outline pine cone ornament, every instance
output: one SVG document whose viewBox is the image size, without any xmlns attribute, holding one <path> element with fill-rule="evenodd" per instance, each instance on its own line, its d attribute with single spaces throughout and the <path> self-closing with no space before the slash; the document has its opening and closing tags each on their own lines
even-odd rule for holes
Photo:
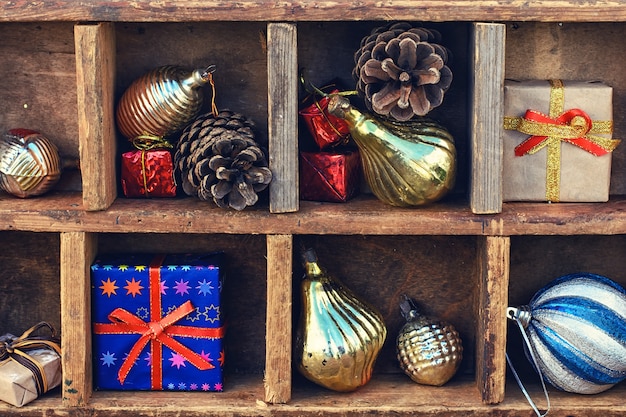
<svg viewBox="0 0 626 417">
<path fill-rule="evenodd" d="M 266 153 L 255 140 L 253 131 L 254 123 L 243 115 L 224 109 L 215 117 L 211 112 L 200 116 L 185 128 L 178 142 L 174 161 L 176 174 L 186 195 L 196 196 L 205 201 L 213 200 L 221 209 L 230 207 L 236 210 L 242 210 L 247 206 L 253 206 L 258 200 L 257 193 L 265 189 L 273 177 L 269 169 Z"/>
<path fill-rule="evenodd" d="M 408 23 L 398 23 L 375 29 L 371 35 L 363 38 L 359 50 L 354 54 L 355 65 L 353 76 L 357 82 L 357 90 L 364 99 L 368 109 L 380 115 L 404 122 L 416 116 L 423 116 L 442 103 L 444 96 L 452 81 L 452 73 L 447 65 L 449 53 L 447 49 L 439 44 L 441 36 L 438 31 L 419 27 L 415 28 Z"/>
</svg>

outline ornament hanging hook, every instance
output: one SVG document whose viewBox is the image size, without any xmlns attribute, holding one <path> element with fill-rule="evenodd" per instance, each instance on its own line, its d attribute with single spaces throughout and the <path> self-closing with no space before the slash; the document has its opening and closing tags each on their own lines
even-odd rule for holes
<svg viewBox="0 0 626 417">
<path fill-rule="evenodd" d="M 545 383 L 543 375 L 539 366 L 532 346 L 531 345 L 525 330 L 526 325 L 522 322 L 523 313 L 527 313 L 528 319 L 530 321 L 530 308 L 527 306 L 523 306 L 519 308 L 515 308 L 511 307 L 507 308 L 507 317 L 515 321 L 518 326 L 525 344 L 526 344 L 527 350 L 532 360 L 533 365 L 539 376 L 547 404 L 545 413 L 541 413 L 525 388 L 512 362 L 507 354 L 504 355 L 509 366 L 518 385 L 531 407 L 538 417 L 546 417 L 550 410 L 550 400 Z"/>
</svg>

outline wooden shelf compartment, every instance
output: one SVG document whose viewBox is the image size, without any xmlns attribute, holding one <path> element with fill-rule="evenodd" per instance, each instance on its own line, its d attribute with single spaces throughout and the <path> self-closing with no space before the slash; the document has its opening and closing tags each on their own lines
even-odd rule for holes
<svg viewBox="0 0 626 417">
<path fill-rule="evenodd" d="M 222 294 L 225 314 L 228 318 L 228 329 L 225 339 L 227 362 L 225 366 L 225 380 L 238 380 L 239 376 L 263 375 L 265 352 L 263 348 L 265 339 L 266 269 L 258 260 L 264 258 L 266 251 L 264 237 L 247 235 L 198 235 L 168 234 L 156 239 L 152 234 L 102 234 L 75 232 L 61 233 L 61 278 L 62 284 L 61 301 L 64 353 L 63 357 L 64 383 L 62 390 L 63 404 L 70 406 L 88 406 L 93 390 L 92 370 L 98 357 L 92 357 L 91 342 L 91 301 L 90 266 L 99 253 L 206 253 L 218 250 L 226 252 L 225 280 Z M 225 389 L 236 393 L 238 388 L 229 388 L 229 383 L 225 381 Z M 262 378 L 258 376 L 259 389 L 262 390 Z M 117 394 L 108 394 L 114 398 Z"/>
<path fill-rule="evenodd" d="M 0 54 L 4 63 L 0 67 L 0 77 L 3 81 L 0 91 L 0 123 L 3 134 L 10 129 L 23 128 L 39 131 L 53 142 L 57 147 L 61 156 L 68 162 L 77 160 L 79 152 L 78 129 L 76 118 L 77 105 L 76 74 L 74 55 L 73 24 L 68 22 L 8 23 L 2 22 L 0 26 L 0 36 L 3 40 L 0 46 Z M 77 170 L 68 169 L 56 187 L 61 190 L 80 190 L 81 176 Z"/>
<path fill-rule="evenodd" d="M 399 312 L 399 303 L 403 293 L 415 299 L 422 313 L 452 323 L 460 333 L 464 348 L 464 360 L 457 378 L 471 378 L 481 388 L 474 391 L 479 402 L 496 403 L 502 400 L 504 393 L 504 353 L 505 333 L 505 319 L 498 312 L 498 306 L 504 303 L 507 276 L 503 270 L 508 240 L 504 238 L 477 238 L 473 236 L 335 236 L 306 235 L 297 237 L 294 246 L 294 317 L 298 316 L 300 301 L 300 280 L 303 275 L 300 258 L 301 248 L 312 247 L 318 254 L 320 264 L 328 270 L 329 275 L 341 280 L 345 285 L 365 300 L 377 307 L 383 316 L 388 330 L 388 337 L 377 360 L 372 380 L 389 375 L 403 375 L 398 365 L 395 350 L 395 339 L 404 322 Z M 294 387 L 292 396 L 297 396 L 298 387 Z M 405 384 L 413 384 L 406 376 Z"/>
<path fill-rule="evenodd" d="M 626 25 L 618 19 L 608 22 L 597 23 L 579 22 L 562 23 L 544 22 L 506 22 L 506 33 L 505 78 L 521 80 L 530 79 L 554 79 L 600 81 L 613 88 L 613 109 L 614 129 L 613 138 L 622 139 L 626 133 L 626 119 L 623 114 L 626 107 L 626 76 L 622 70 L 626 62 L 622 54 L 606 52 L 623 50 L 626 46 Z M 613 197 L 626 194 L 626 147 L 622 144 L 612 152 L 612 165 L 610 193 Z M 603 48 L 595 48 L 600 43 Z M 549 109 L 536 109 L 544 112 Z M 602 61 L 601 65 L 594 64 Z"/>
</svg>

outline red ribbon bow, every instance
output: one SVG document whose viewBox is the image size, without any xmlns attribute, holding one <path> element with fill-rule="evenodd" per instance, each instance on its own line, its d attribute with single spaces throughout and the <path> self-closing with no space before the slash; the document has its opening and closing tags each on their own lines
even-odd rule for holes
<svg viewBox="0 0 626 417">
<path fill-rule="evenodd" d="M 528 153 L 533 153 L 546 144 L 545 141 L 550 137 L 556 137 L 560 140 L 568 142 L 575 145 L 596 156 L 600 156 L 611 152 L 590 139 L 587 135 L 592 129 L 594 123 L 587 113 L 580 109 L 571 109 L 554 118 L 533 110 L 527 110 L 521 121 L 519 131 L 530 134 L 539 133 L 530 137 L 515 148 L 515 156 L 522 156 Z"/>
<path fill-rule="evenodd" d="M 214 369 L 214 366 L 199 355 L 173 338 L 172 336 L 183 336 L 209 338 L 222 337 L 222 328 L 204 328 L 173 325 L 195 309 L 190 300 L 186 302 L 158 321 L 146 322 L 124 309 L 118 308 L 109 314 L 108 318 L 113 323 L 98 323 L 94 325 L 94 331 L 99 334 L 141 334 L 140 338 L 133 346 L 118 372 L 118 380 L 123 384 L 127 376 L 141 352 L 148 343 L 152 341 L 168 347 L 182 356 L 200 370 Z M 156 349 L 159 353 L 155 354 L 153 345 L 152 364 L 153 382 L 162 380 L 161 349 Z"/>
</svg>

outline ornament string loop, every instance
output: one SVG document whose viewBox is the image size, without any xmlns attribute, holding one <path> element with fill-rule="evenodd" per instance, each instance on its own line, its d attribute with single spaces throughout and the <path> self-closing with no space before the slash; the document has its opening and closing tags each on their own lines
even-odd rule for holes
<svg viewBox="0 0 626 417">
<path fill-rule="evenodd" d="M 544 378 L 525 330 L 531 320 L 530 310 L 527 306 L 523 306 L 519 308 L 508 307 L 507 312 L 507 317 L 516 323 L 521 333 L 535 369 L 539 375 L 540 380 L 547 404 L 545 412 L 541 413 L 523 384 L 508 354 L 505 354 L 506 360 L 518 385 L 531 407 L 538 417 L 546 417 L 550 410 L 550 400 L 545 383 Z"/>
<path fill-rule="evenodd" d="M 215 118 L 217 117 L 219 112 L 216 103 L 216 90 L 214 80 L 212 75 L 216 69 L 216 65 L 211 65 L 205 69 L 205 70 L 202 74 L 202 78 L 208 80 L 211 86 L 212 91 L 211 98 L 211 112 Z"/>
</svg>

